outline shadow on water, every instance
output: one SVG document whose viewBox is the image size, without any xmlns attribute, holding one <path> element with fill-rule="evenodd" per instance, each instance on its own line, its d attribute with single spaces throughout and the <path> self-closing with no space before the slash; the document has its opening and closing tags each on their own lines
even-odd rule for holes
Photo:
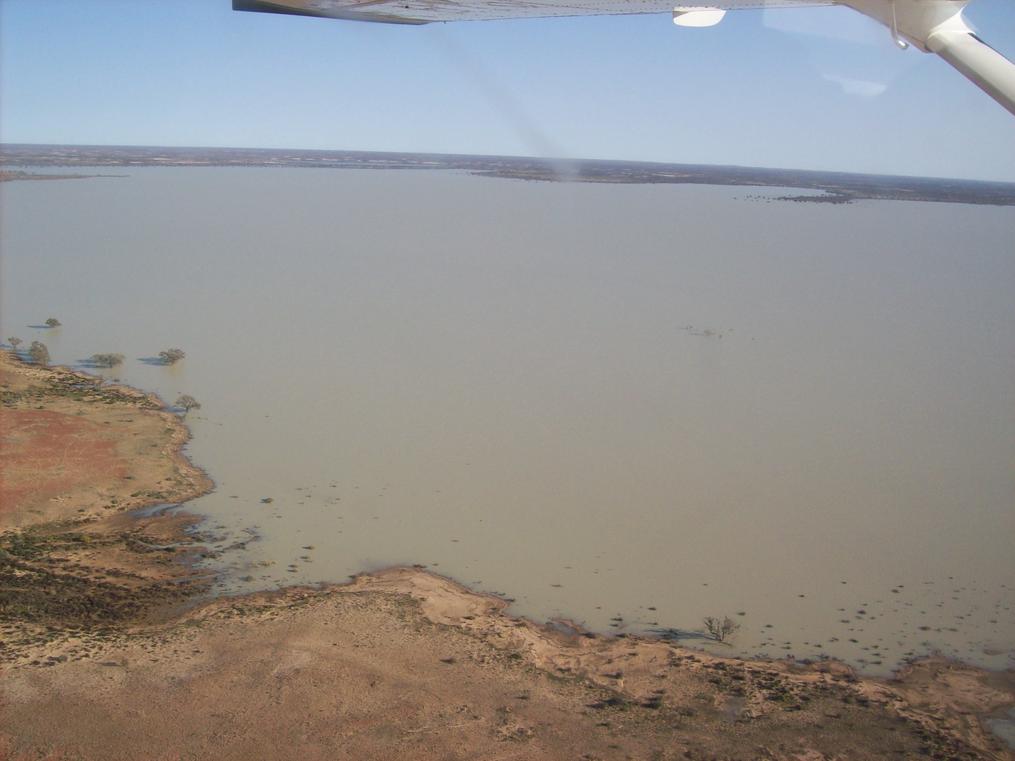
<svg viewBox="0 0 1015 761">
<path fill-rule="evenodd" d="M 143 518 L 152 517 L 178 509 L 182 507 L 182 503 L 156 503 L 147 506 L 127 511 L 126 514 L 133 518 Z"/>
<path fill-rule="evenodd" d="M 26 326 L 27 328 L 41 330 L 54 330 L 57 326 L 51 326 L 44 324 L 30 324 Z"/>
<path fill-rule="evenodd" d="M 88 359 L 80 359 L 73 362 L 74 366 L 79 368 L 92 369 L 109 369 L 105 366 Z"/>
<path fill-rule="evenodd" d="M 1008 711 L 1006 715 L 999 717 L 990 718 L 986 721 L 994 733 L 1006 743 L 1009 748 L 1015 749 L 1015 707 Z"/>
<path fill-rule="evenodd" d="M 83 369 L 96 370 L 114 370 L 119 366 L 97 362 L 90 358 L 85 359 L 79 359 L 74 361 L 74 367 Z"/>
<path fill-rule="evenodd" d="M 138 357 L 137 360 L 146 365 L 151 366 L 170 366 L 171 363 L 160 357 L 154 356 L 156 357 Z"/>
</svg>

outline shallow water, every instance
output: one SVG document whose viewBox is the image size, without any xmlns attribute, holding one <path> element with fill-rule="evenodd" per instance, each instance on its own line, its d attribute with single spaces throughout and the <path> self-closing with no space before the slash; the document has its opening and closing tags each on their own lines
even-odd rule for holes
<svg viewBox="0 0 1015 761">
<path fill-rule="evenodd" d="M 995 717 L 987 720 L 988 725 L 994 733 L 1002 739 L 1009 748 L 1015 749 L 1015 709 L 1011 709 L 1002 717 Z"/>
<path fill-rule="evenodd" d="M 420 563 L 477 587 L 516 597 L 515 611 L 539 618 L 566 616 L 603 631 L 695 630 L 705 615 L 729 615 L 742 624 L 732 651 L 802 657 L 828 654 L 882 672 L 907 655 L 936 650 L 994 667 L 1015 665 L 1015 252 L 1015 210 L 881 201 L 837 206 L 757 201 L 754 188 L 527 183 L 429 171 L 196 168 L 136 168 L 127 177 L 2 184 L 2 334 L 47 342 L 55 362 L 71 364 L 96 352 L 121 352 L 130 358 L 113 376 L 171 399 L 184 392 L 200 399 L 190 454 L 217 481 L 217 491 L 192 503 L 227 544 L 256 535 L 245 549 L 223 553 L 224 591 L 343 579 L 350 573 L 396 563 Z M 188 358 L 172 368 L 142 362 L 169 345 L 185 348 Z M 29 328 L 52 314 L 65 324 L 55 331 Z"/>
</svg>

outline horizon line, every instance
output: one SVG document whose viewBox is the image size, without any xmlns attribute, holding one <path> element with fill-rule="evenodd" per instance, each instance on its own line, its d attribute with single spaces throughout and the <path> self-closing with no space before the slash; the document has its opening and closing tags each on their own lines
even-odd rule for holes
<svg viewBox="0 0 1015 761">
<path fill-rule="evenodd" d="M 837 169 L 810 169 L 734 164 L 681 162 L 637 159 L 576 157 L 558 157 L 516 154 L 474 153 L 453 153 L 419 150 L 385 150 L 338 148 L 311 148 L 213 145 L 180 145 L 89 143 L 8 142 L 0 140 L 0 159 L 4 159 L 4 147 L 65 148 L 200 150 L 326 153 L 434 156 L 485 159 L 503 159 L 571 163 L 579 164 L 592 162 L 682 167 L 707 167 L 721 169 L 808 173 L 812 174 L 932 180 L 987 184 L 1015 187 L 1015 181 L 959 178 L 955 177 L 860 172 Z"/>
</svg>

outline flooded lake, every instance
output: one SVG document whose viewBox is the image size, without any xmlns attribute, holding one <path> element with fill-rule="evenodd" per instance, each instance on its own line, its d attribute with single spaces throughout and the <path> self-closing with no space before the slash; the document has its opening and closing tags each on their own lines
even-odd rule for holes
<svg viewBox="0 0 1015 761">
<path fill-rule="evenodd" d="M 102 351 L 129 357 L 112 376 L 172 400 L 186 392 L 203 404 L 187 418 L 195 435 L 188 453 L 218 484 L 215 492 L 190 504 L 223 546 L 254 538 L 210 562 L 223 569 L 222 591 L 260 589 L 293 582 L 339 581 L 362 570 L 413 562 L 515 600 L 513 610 L 537 618 L 567 617 L 601 631 L 696 630 L 705 615 L 729 616 L 742 625 L 731 652 L 804 657 L 835 655 L 877 673 L 912 655 L 936 650 L 991 667 L 1015 666 L 1015 209 L 886 201 L 831 205 L 766 201 L 755 188 L 519 182 L 434 171 L 204 168 L 102 169 L 130 176 L 2 184 L 2 335 L 45 342 L 56 363 L 71 364 Z M 169 368 L 143 361 L 174 345 L 188 358 Z M 59 329 L 32 328 L 51 315 L 64 322 Z"/>
</svg>

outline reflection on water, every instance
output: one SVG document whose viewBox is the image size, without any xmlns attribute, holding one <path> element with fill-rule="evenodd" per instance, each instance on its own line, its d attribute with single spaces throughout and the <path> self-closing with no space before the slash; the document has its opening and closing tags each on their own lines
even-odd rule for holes
<svg viewBox="0 0 1015 761">
<path fill-rule="evenodd" d="M 704 615 L 729 615 L 742 624 L 735 650 L 804 657 L 830 653 L 881 671 L 908 654 L 938 649 L 993 666 L 1012 665 L 1015 633 L 1015 317 L 1013 310 L 1015 217 L 1011 209 L 869 202 L 846 206 L 764 203 L 735 188 L 526 183 L 433 172 L 328 170 L 152 168 L 121 178 L 3 185 L 3 334 L 46 341 L 58 363 L 113 351 L 129 357 L 113 374 L 171 400 L 187 392 L 204 405 L 188 417 L 195 434 L 190 453 L 217 480 L 217 491 L 193 504 L 230 544 L 255 532 L 259 540 L 221 555 L 229 591 L 330 579 L 393 563 L 420 563 L 476 586 L 516 597 L 515 610 L 538 617 L 567 616 L 604 631 L 696 629 Z M 174 345 L 188 358 L 168 368 L 144 361 Z M 52 315 L 64 322 L 59 333 L 24 327 Z"/>
</svg>

